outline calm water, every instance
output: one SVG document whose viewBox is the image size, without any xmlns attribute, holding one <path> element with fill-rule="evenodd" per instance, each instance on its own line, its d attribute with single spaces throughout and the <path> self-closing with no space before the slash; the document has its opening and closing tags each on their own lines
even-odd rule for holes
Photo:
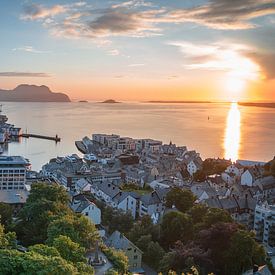
<svg viewBox="0 0 275 275">
<path fill-rule="evenodd" d="M 31 133 L 50 135 L 57 134 L 62 137 L 62 142 L 58 144 L 52 141 L 33 139 L 24 139 L 19 143 L 9 143 L 6 153 L 12 155 L 23 155 L 31 160 L 33 169 L 38 170 L 51 158 L 78 152 L 74 144 L 75 140 L 81 140 L 85 135 L 89 136 L 93 133 L 115 133 L 136 138 L 152 138 L 161 140 L 167 143 L 171 141 L 179 145 L 185 145 L 190 149 L 194 149 L 201 153 L 201 157 L 229 157 L 233 159 L 270 160 L 275 154 L 275 109 L 252 107 L 242 107 L 232 104 L 217 103 L 205 104 L 160 104 L 138 103 L 104 104 L 98 103 L 4 103 L 3 111 L 9 118 L 9 122 Z"/>
</svg>

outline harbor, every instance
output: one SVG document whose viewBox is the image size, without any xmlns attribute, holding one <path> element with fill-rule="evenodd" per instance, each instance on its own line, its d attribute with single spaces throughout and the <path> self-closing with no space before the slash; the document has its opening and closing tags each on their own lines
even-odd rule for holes
<svg viewBox="0 0 275 275">
<path fill-rule="evenodd" d="M 22 137 L 23 138 L 34 138 L 50 140 L 54 141 L 57 143 L 61 141 L 61 138 L 56 134 L 55 136 L 39 135 L 41 134 L 24 133 L 22 132 L 22 128 L 19 127 L 15 127 L 15 125 L 8 123 L 7 124 L 8 118 L 5 114 L 2 114 L 2 105 L 0 105 L 0 144 L 4 144 L 9 142 L 12 141 L 17 140 Z M 0 150 L 0 153 L 3 153 L 3 150 Z"/>
</svg>

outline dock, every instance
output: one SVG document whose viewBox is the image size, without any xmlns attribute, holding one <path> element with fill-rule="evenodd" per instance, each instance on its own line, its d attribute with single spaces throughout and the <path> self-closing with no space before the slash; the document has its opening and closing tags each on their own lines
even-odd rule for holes
<svg viewBox="0 0 275 275">
<path fill-rule="evenodd" d="M 20 137 L 29 138 L 36 138 L 43 139 L 52 140 L 56 142 L 60 142 L 61 140 L 61 139 L 58 135 L 54 136 L 48 136 L 33 134 L 24 133 L 20 135 L 22 136 Z"/>
</svg>

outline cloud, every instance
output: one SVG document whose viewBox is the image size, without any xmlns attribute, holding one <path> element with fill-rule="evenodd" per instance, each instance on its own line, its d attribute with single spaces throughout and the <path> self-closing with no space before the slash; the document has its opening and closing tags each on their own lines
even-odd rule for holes
<svg viewBox="0 0 275 275">
<path fill-rule="evenodd" d="M 25 47 L 21 47 L 12 49 L 14 51 L 22 51 L 30 53 L 39 53 L 37 54 L 44 53 L 49 53 L 49 51 L 44 51 L 38 50 L 34 48 L 31 46 L 23 46 Z"/>
<path fill-rule="evenodd" d="M 234 30 L 239 29 L 245 29 L 254 28 L 256 25 L 251 22 L 251 20 L 266 15 L 275 14 L 275 4 L 274 0 L 211 0 L 209 3 L 192 8 L 188 9 L 178 9 L 170 12 L 163 21 L 180 23 L 181 22 L 191 22 L 206 26 L 210 28 L 219 29 L 230 29 Z"/>
<path fill-rule="evenodd" d="M 250 52 L 252 53 L 247 53 L 247 56 L 253 60 L 255 62 L 259 64 L 262 70 L 263 74 L 266 79 L 274 79 L 275 77 L 275 64 L 274 62 L 275 58 L 275 54 L 273 53 L 262 53 Z"/>
<path fill-rule="evenodd" d="M 66 12 L 66 10 L 65 6 L 59 5 L 55 5 L 51 7 L 48 8 L 42 5 L 38 4 L 29 4 L 24 7 L 24 11 L 22 16 L 21 17 L 22 19 L 27 20 L 33 20 L 42 19 L 50 17 L 53 17 L 59 14 Z"/>
<path fill-rule="evenodd" d="M 218 41 L 220 42 L 210 43 L 206 46 L 203 44 L 196 43 L 196 44 L 184 42 L 169 42 L 168 44 L 178 47 L 182 53 L 184 58 L 183 63 L 183 67 L 188 70 L 197 70 L 216 71 L 225 73 L 229 75 L 233 78 L 239 79 L 250 80 L 255 80 L 259 79 L 261 73 L 261 69 L 260 65 L 247 55 L 254 50 L 246 45 L 240 44 L 231 43 L 227 41 Z"/>
<path fill-rule="evenodd" d="M 21 19 L 28 20 L 35 20 L 41 22 L 43 26 L 49 29 L 51 34 L 61 37 L 74 38 L 95 38 L 115 36 L 126 36 L 143 37 L 161 34 L 160 33 L 160 29 L 156 27 L 158 21 L 157 18 L 165 11 L 161 9 L 153 9 L 149 2 L 138 0 L 133 0 L 114 5 L 106 8 L 97 9 L 89 5 L 85 2 L 80 2 L 77 6 L 76 4 L 64 5 L 57 5 L 46 7 L 39 4 L 33 4 L 25 6 Z"/>
<path fill-rule="evenodd" d="M 33 72 L 0 72 L 0 77 L 50 77 L 50 75 L 46 73 L 42 73 L 38 72 L 39 73 Z"/>
<path fill-rule="evenodd" d="M 145 66 L 145 64 L 143 63 L 135 63 L 133 64 L 129 64 L 128 67 L 138 67 Z"/>
<path fill-rule="evenodd" d="M 114 56 L 118 56 L 120 54 L 119 50 L 115 49 L 112 49 L 108 51 L 108 55 Z"/>
</svg>

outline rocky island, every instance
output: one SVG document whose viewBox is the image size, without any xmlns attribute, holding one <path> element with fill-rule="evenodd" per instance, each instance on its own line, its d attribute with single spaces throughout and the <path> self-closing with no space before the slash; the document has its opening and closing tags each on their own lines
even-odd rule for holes
<svg viewBox="0 0 275 275">
<path fill-rule="evenodd" d="M 63 93 L 55 93 L 51 91 L 48 87 L 44 85 L 40 86 L 23 84 L 18 86 L 15 89 L 11 90 L 1 90 L 0 88 L 0 101 L 22 102 L 69 102 L 71 101 L 69 97 L 65 94 Z"/>
<path fill-rule="evenodd" d="M 108 103 L 108 104 L 121 103 L 119 102 L 118 102 L 112 99 L 107 99 L 109 100 L 106 100 L 100 103 Z"/>
<path fill-rule="evenodd" d="M 258 107 L 271 108 L 275 108 L 275 103 L 259 103 L 253 102 L 255 103 L 251 102 L 239 102 L 238 105 L 243 106 Z"/>
</svg>

